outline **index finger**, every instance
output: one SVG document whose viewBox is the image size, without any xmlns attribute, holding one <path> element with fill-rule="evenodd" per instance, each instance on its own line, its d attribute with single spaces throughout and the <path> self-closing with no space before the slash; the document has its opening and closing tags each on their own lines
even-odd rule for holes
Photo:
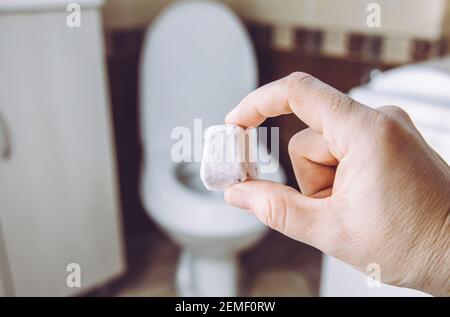
<svg viewBox="0 0 450 317">
<path fill-rule="evenodd" d="M 227 124 L 236 124 L 245 127 L 255 127 L 261 124 L 266 118 L 273 117 L 285 114 L 293 113 L 314 130 L 325 135 L 329 131 L 341 127 L 351 115 L 358 111 L 364 111 L 370 109 L 353 100 L 348 96 L 310 75 L 305 73 L 298 72 L 292 74 L 287 77 L 266 85 L 256 90 L 249 94 L 240 102 L 238 106 L 227 115 L 225 120 Z"/>
</svg>

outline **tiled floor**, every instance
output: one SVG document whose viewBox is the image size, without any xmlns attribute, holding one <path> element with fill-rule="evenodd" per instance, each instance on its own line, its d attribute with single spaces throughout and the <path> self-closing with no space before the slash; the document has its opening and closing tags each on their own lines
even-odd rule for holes
<svg viewBox="0 0 450 317">
<path fill-rule="evenodd" d="M 318 296 L 321 256 L 320 252 L 304 244 L 291 240 L 276 232 L 272 231 L 255 247 L 241 256 L 242 269 L 241 276 L 241 296 Z M 133 238 L 128 244 L 128 273 L 125 277 L 114 283 L 107 291 L 109 295 L 118 296 L 176 296 L 174 285 L 174 279 L 179 250 L 180 249 L 155 227 L 149 232 Z"/>
</svg>

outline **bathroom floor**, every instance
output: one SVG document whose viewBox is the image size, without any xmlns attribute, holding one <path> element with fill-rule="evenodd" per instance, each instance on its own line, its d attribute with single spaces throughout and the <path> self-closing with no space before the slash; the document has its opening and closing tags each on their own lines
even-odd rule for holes
<svg viewBox="0 0 450 317">
<path fill-rule="evenodd" d="M 241 276 L 241 296 L 318 296 L 320 277 L 321 253 L 316 249 L 290 239 L 272 230 L 264 240 L 255 247 L 241 256 L 242 269 Z M 91 295 L 132 296 L 176 296 L 174 285 L 174 279 L 179 250 L 180 249 L 155 227 L 149 233 L 141 234 L 130 239 L 128 245 L 128 274 L 110 285 L 105 289 L 99 290 Z"/>
</svg>

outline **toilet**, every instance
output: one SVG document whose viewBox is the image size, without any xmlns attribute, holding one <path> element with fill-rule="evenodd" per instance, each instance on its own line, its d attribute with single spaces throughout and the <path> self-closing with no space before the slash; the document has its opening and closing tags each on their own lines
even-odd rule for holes
<svg viewBox="0 0 450 317">
<path fill-rule="evenodd" d="M 257 63 L 253 47 L 244 27 L 237 17 L 224 5 L 214 2 L 184 0 L 176 3 L 165 9 L 146 33 L 140 67 L 140 98 L 141 136 L 144 155 L 141 184 L 141 198 L 148 214 L 181 249 L 175 281 L 178 296 L 238 296 L 239 263 L 238 258 L 240 252 L 256 244 L 268 230 L 249 212 L 226 205 L 222 193 L 207 191 L 199 178 L 200 162 L 176 162 L 172 159 L 171 152 L 174 143 L 173 132 L 176 128 L 186 128 L 195 135 L 195 120 L 201 120 L 203 130 L 212 125 L 223 123 L 225 115 L 249 92 L 257 87 Z M 281 182 L 286 179 L 280 167 L 276 173 L 264 174 L 263 178 Z"/>
</svg>

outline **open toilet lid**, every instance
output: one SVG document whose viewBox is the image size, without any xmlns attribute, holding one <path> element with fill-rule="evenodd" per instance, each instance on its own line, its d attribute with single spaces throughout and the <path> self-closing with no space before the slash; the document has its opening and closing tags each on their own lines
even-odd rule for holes
<svg viewBox="0 0 450 317">
<path fill-rule="evenodd" d="M 210 125 L 223 123 L 225 115 L 249 92 L 257 86 L 257 68 L 254 50 L 244 27 L 237 17 L 228 9 L 219 3 L 203 1 L 189 1 L 185 0 L 172 5 L 161 14 L 146 35 L 141 63 L 140 101 L 141 105 L 142 135 L 146 152 L 166 151 L 174 141 L 170 137 L 175 127 L 186 127 L 193 132 L 194 118 L 202 119 L 203 130 Z"/>
</svg>

